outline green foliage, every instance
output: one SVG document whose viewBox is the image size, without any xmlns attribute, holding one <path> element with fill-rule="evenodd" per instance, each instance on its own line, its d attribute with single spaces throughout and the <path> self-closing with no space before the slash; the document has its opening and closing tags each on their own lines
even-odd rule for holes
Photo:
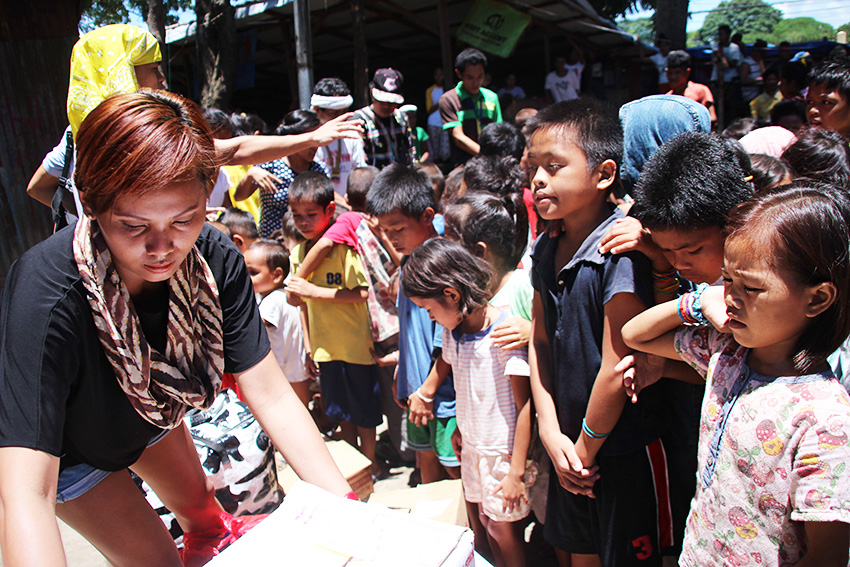
<svg viewBox="0 0 850 567">
<path fill-rule="evenodd" d="M 628 11 L 636 11 L 640 9 L 651 10 L 655 10 L 655 0 L 588 0 L 592 7 L 603 17 L 613 20 L 618 17 L 624 17 Z"/>
<path fill-rule="evenodd" d="M 829 40 L 833 40 L 835 36 L 835 30 L 831 25 L 821 22 L 809 17 L 800 17 L 783 20 L 774 27 L 773 32 L 770 37 L 764 37 L 768 41 L 777 44 L 784 40 L 792 43 L 797 43 L 811 41 L 819 41 L 825 37 Z"/>
<path fill-rule="evenodd" d="M 131 13 L 145 21 L 148 10 L 148 0 L 92 0 L 88 8 L 83 12 L 79 26 L 80 31 L 84 33 L 105 25 L 119 23 L 129 23 Z M 176 23 L 178 19 L 176 12 L 183 10 L 192 10 L 194 5 L 193 0 L 163 0 L 166 16 L 166 25 Z"/>
<path fill-rule="evenodd" d="M 655 38 L 654 19 L 647 17 L 630 20 L 626 20 L 619 23 L 619 27 L 628 33 L 638 36 L 645 44 L 652 45 Z"/>
<path fill-rule="evenodd" d="M 836 30 L 836 32 L 840 31 L 844 31 L 845 32 L 850 36 L 850 22 L 849 22 L 839 26 Z"/>
<path fill-rule="evenodd" d="M 707 15 L 702 28 L 698 31 L 697 36 L 700 45 L 713 44 L 716 40 L 716 33 L 719 25 L 726 24 L 730 26 L 733 34 L 739 32 L 743 34 L 743 40 L 748 43 L 769 35 L 777 24 L 782 20 L 782 12 L 761 0 L 730 0 L 722 2 Z"/>
</svg>

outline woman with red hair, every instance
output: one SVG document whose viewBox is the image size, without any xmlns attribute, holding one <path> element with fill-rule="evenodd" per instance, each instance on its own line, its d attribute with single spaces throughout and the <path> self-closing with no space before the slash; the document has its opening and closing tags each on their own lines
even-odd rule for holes
<svg viewBox="0 0 850 567">
<path fill-rule="evenodd" d="M 246 530 L 243 519 L 225 515 L 204 475 L 182 417 L 189 407 L 207 408 L 220 390 L 222 372 L 232 372 L 255 416 L 300 477 L 341 496 L 351 491 L 326 450 L 317 429 L 273 358 L 242 257 L 229 239 L 204 222 L 206 199 L 216 179 L 219 159 L 208 127 L 195 103 L 160 90 L 111 96 L 89 113 L 77 130 L 78 157 L 75 175 L 84 213 L 76 225 L 60 231 L 24 254 L 10 269 L 0 305 L 0 535 L 4 565 L 63 565 L 64 554 L 54 514 L 80 532 L 116 566 L 178 566 L 183 564 L 171 537 L 130 478 L 128 468 L 144 479 L 177 517 L 185 532 L 183 562 L 199 566 Z"/>
</svg>

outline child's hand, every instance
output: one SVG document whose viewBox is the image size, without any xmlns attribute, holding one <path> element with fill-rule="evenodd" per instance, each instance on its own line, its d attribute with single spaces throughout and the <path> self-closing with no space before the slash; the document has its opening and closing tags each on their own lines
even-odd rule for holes
<svg viewBox="0 0 850 567">
<path fill-rule="evenodd" d="M 456 428 L 451 437 L 451 441 L 452 447 L 457 459 L 460 460 L 462 453 L 462 435 L 460 429 Z"/>
<path fill-rule="evenodd" d="M 252 165 L 245 176 L 250 179 L 254 186 L 265 192 L 274 193 L 282 182 L 279 178 L 266 170 Z"/>
<path fill-rule="evenodd" d="M 415 392 L 408 397 L 409 420 L 417 426 L 422 426 L 427 425 L 428 421 L 434 419 L 433 408 L 433 402 L 426 402 L 419 397 Z"/>
<path fill-rule="evenodd" d="M 510 513 L 518 509 L 528 501 L 526 494 L 525 486 L 522 480 L 522 476 L 509 472 L 502 480 L 492 494 L 502 493 L 504 502 L 503 513 Z"/>
<path fill-rule="evenodd" d="M 303 278 L 297 276 L 293 276 L 288 284 L 286 288 L 288 292 L 303 299 L 315 299 L 317 295 L 318 286 L 314 285 Z"/>
<path fill-rule="evenodd" d="M 504 350 L 508 350 L 527 347 L 529 342 L 532 328 L 531 322 L 520 317 L 512 316 L 507 318 L 498 326 L 492 331 L 491 336 L 494 344 L 501 347 Z"/>
<path fill-rule="evenodd" d="M 391 389 L 393 399 L 398 406 L 403 410 L 407 410 L 408 408 L 406 401 L 398 399 L 398 366 L 394 369 L 393 380 Z"/>
<path fill-rule="evenodd" d="M 647 256 L 652 262 L 653 268 L 657 271 L 669 271 L 672 267 L 660 249 L 654 242 L 649 232 L 643 228 L 639 220 L 632 217 L 626 217 L 616 222 L 600 241 L 599 252 L 604 255 L 609 252 L 613 254 L 619 254 L 630 251 L 638 251 Z"/>
<path fill-rule="evenodd" d="M 636 403 L 638 393 L 643 389 L 657 382 L 662 376 L 665 364 L 663 357 L 635 351 L 634 353 L 627 355 L 616 364 L 613 371 L 623 374 L 623 381 L 627 394 L 631 399 L 632 403 Z"/>
<path fill-rule="evenodd" d="M 709 321 L 715 329 L 723 333 L 731 332 L 728 328 L 729 317 L 727 311 L 725 300 L 725 293 L 724 286 L 720 285 L 713 285 L 705 289 L 701 296 L 700 301 L 701 309 L 703 314 Z"/>
<path fill-rule="evenodd" d="M 310 354 L 306 354 L 305 366 L 306 372 L 310 380 L 314 380 L 318 379 L 320 375 L 320 372 L 317 365 L 313 360 Z"/>
<path fill-rule="evenodd" d="M 391 352 L 384 356 L 380 356 L 374 349 L 370 349 L 370 353 L 377 365 L 381 367 L 385 367 L 395 365 L 398 363 L 399 351 L 397 350 Z"/>
<path fill-rule="evenodd" d="M 553 437 L 541 434 L 541 438 L 554 466 L 559 482 L 564 489 L 572 493 L 593 497 L 592 487 L 599 478 L 598 469 L 596 465 L 586 469 L 578 454 L 572 441 L 566 436 L 558 431 Z"/>
<path fill-rule="evenodd" d="M 287 287 L 285 292 L 286 294 L 287 302 L 291 305 L 297 307 L 301 307 L 306 305 L 302 298 L 290 292 L 288 286 Z"/>
</svg>

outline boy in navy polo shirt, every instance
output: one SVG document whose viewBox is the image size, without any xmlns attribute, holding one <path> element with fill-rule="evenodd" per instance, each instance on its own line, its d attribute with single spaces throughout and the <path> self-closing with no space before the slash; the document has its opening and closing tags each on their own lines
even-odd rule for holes
<svg viewBox="0 0 850 567">
<path fill-rule="evenodd" d="M 455 61 L 455 72 L 460 81 L 454 89 L 450 89 L 441 96 L 439 106 L 444 131 L 448 131 L 451 149 L 451 159 L 455 165 L 463 164 L 472 157 L 477 156 L 480 150 L 478 139 L 483 128 L 488 124 L 502 122 L 502 117 L 498 97 L 494 91 L 482 87 L 487 63 L 486 57 L 479 49 L 467 48 L 459 53 Z"/>
<path fill-rule="evenodd" d="M 659 524 L 669 519 L 666 489 L 655 493 L 656 480 L 666 477 L 658 436 L 661 428 L 658 400 L 651 387 L 643 392 L 637 404 L 628 404 L 621 376 L 613 368 L 628 351 L 619 332 L 624 323 L 653 303 L 650 262 L 641 254 L 602 255 L 598 251 L 601 238 L 624 213 L 608 204 L 608 195 L 616 182 L 622 154 L 623 137 L 617 111 L 593 100 L 577 99 L 548 106 L 531 119 L 528 160 L 533 177 L 531 187 L 540 218 L 560 222 L 563 228 L 557 237 L 541 234 L 532 251 L 533 327 L 529 353 L 533 399 L 538 413 L 540 437 L 553 463 L 544 531 L 545 538 L 559 550 L 560 564 L 645 565 L 660 565 Z"/>
</svg>

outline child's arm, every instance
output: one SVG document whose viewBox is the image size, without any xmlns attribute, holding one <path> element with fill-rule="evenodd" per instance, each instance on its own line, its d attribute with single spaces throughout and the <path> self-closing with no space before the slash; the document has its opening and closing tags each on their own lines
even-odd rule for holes
<svg viewBox="0 0 850 567">
<path fill-rule="evenodd" d="M 306 355 L 305 366 L 306 371 L 309 377 L 315 380 L 319 375 L 319 371 L 315 363 L 312 358 L 312 353 L 310 339 L 310 333 L 309 320 L 305 308 L 299 308 L 300 318 L 301 318 L 303 343 Z"/>
<path fill-rule="evenodd" d="M 611 432 L 619 419 L 627 398 L 622 378 L 615 368 L 618 362 L 629 352 L 629 348 L 623 340 L 621 330 L 624 324 L 644 309 L 644 305 L 634 293 L 617 293 L 605 304 L 603 328 L 601 365 L 592 388 L 585 416 L 586 428 L 603 436 Z M 576 451 L 586 467 L 595 463 L 596 455 L 604 443 L 604 438 L 595 438 L 588 435 L 587 431 L 584 427 L 576 443 Z"/>
<path fill-rule="evenodd" d="M 509 513 L 518 508 L 527 498 L 523 478 L 526 472 L 526 465 L 531 439 L 531 388 L 529 378 L 525 376 L 510 376 L 511 386 L 518 411 L 509 473 L 500 483 L 495 492 L 502 491 L 505 503 L 504 512 Z"/>
<path fill-rule="evenodd" d="M 321 287 L 311 283 L 302 277 L 293 276 L 290 282 L 287 286 L 287 290 L 291 293 L 303 299 L 322 300 L 337 303 L 362 303 L 366 301 L 368 296 L 368 287 L 362 286 L 349 289 L 347 288 Z"/>
<path fill-rule="evenodd" d="M 335 242 L 329 238 L 324 236 L 319 238 L 306 254 L 303 260 L 293 276 L 305 279 L 309 277 L 312 273 L 326 257 L 335 245 Z"/>
<path fill-rule="evenodd" d="M 279 178 L 267 171 L 257 166 L 253 166 L 248 171 L 245 176 L 237 185 L 234 191 L 233 198 L 238 201 L 246 199 L 252 195 L 258 189 L 268 192 L 275 192 L 278 184 L 283 183 Z"/>
<path fill-rule="evenodd" d="M 409 420 L 418 426 L 423 426 L 427 424 L 429 419 L 434 419 L 433 408 L 433 400 L 437 391 L 448 375 L 451 370 L 451 366 L 444 360 L 442 356 L 438 356 L 435 361 L 428 376 L 421 386 L 408 398 L 409 416 Z"/>
<path fill-rule="evenodd" d="M 797 563 L 797 567 L 846 567 L 848 563 L 848 545 L 850 545 L 850 525 L 842 522 L 834 521 L 830 522 L 804 522 L 806 537 L 808 541 L 808 550 L 805 556 Z"/>
<path fill-rule="evenodd" d="M 571 440 L 561 432 L 554 400 L 552 393 L 549 342 L 543 319 L 543 305 L 538 291 L 535 290 L 532 309 L 532 336 L 529 348 L 530 382 L 532 395 L 537 413 L 540 437 L 552 461 L 561 486 L 572 493 L 592 496 L 592 486 L 598 478 L 597 467 L 585 468 L 577 454 Z"/>
</svg>

